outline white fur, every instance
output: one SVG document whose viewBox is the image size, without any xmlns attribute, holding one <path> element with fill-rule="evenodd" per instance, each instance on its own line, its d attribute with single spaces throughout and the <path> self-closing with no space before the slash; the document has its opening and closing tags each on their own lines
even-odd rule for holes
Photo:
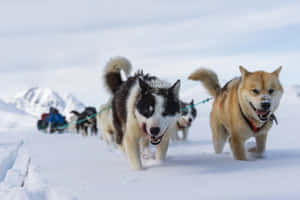
<svg viewBox="0 0 300 200">
<path fill-rule="evenodd" d="M 107 74 L 109 72 L 120 72 L 122 69 L 127 77 L 128 77 L 131 71 L 132 66 L 130 62 L 127 58 L 118 56 L 110 59 L 106 64 L 105 69 L 105 73 L 103 74 Z"/>
<path fill-rule="evenodd" d="M 153 126 L 158 126 L 162 129 L 160 135 L 165 134 L 160 144 L 157 145 L 156 150 L 156 160 L 161 161 L 165 159 L 168 147 L 169 141 L 169 137 L 174 131 L 174 125 L 177 119 L 177 116 L 173 117 L 162 117 L 163 98 L 159 96 L 155 95 L 156 103 L 154 115 L 150 119 L 146 119 L 136 111 L 135 107 L 137 98 L 140 92 L 140 88 L 138 82 L 131 88 L 129 96 L 127 100 L 127 121 L 126 126 L 124 132 L 125 133 L 123 146 L 124 144 L 125 151 L 129 159 L 131 167 L 135 170 L 141 170 L 142 166 L 140 150 L 140 140 L 144 138 L 145 134 L 142 129 L 142 123 L 146 123 L 148 131 Z M 154 83 L 159 84 L 159 80 Z"/>
<path fill-rule="evenodd" d="M 180 140 L 179 133 L 181 130 L 182 134 L 182 140 L 186 140 L 189 132 L 190 127 L 187 120 L 192 119 L 192 123 L 191 121 L 192 124 L 195 119 L 192 114 L 192 108 L 188 107 L 187 109 L 188 113 L 187 115 L 181 115 L 177 121 L 176 126 L 175 125 L 176 129 L 175 134 L 171 135 L 171 137 L 172 141 L 176 141 Z M 177 124 L 177 122 L 180 126 L 185 127 L 180 129 Z M 188 106 L 190 106 L 189 104 Z"/>
<path fill-rule="evenodd" d="M 76 133 L 77 129 L 76 131 L 76 124 L 78 117 L 76 115 L 72 115 L 69 120 L 68 129 L 70 133 Z"/>
<path fill-rule="evenodd" d="M 107 109 L 110 105 L 111 107 L 111 100 L 106 104 L 102 105 L 100 108 L 101 113 L 97 114 L 97 126 L 99 129 L 101 134 L 100 135 L 100 139 L 104 139 L 107 144 L 111 144 L 115 145 L 116 143 L 116 133 L 113 125 L 112 110 L 111 108 Z"/>
</svg>

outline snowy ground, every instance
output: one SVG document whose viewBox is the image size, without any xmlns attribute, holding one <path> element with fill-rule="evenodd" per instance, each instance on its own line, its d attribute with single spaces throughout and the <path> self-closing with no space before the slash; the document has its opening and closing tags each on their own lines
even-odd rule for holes
<svg viewBox="0 0 300 200">
<path fill-rule="evenodd" d="M 300 109 L 300 100 L 296 97 L 294 89 L 287 89 L 280 108 L 277 114 L 280 125 L 273 127 L 269 135 L 267 151 L 263 159 L 258 159 L 251 157 L 250 161 L 234 161 L 227 144 L 225 151 L 222 155 L 216 155 L 213 151 L 210 131 L 208 123 L 209 104 L 198 106 L 198 118 L 191 130 L 189 141 L 185 143 L 172 144 L 169 149 L 167 160 L 162 164 L 157 164 L 153 161 L 147 161 L 145 170 L 137 172 L 131 170 L 125 156 L 117 150 L 104 144 L 98 137 L 92 137 L 84 138 L 78 135 L 71 134 L 57 135 L 46 135 L 38 132 L 33 129 L 0 131 L 0 199 L 32 199 L 36 200 L 45 199 L 53 200 L 70 199 L 153 199 L 157 198 L 180 199 L 299 199 L 300 195 L 299 187 L 300 167 L 300 149 L 299 142 L 300 136 L 297 131 Z M 196 101 L 206 97 L 198 93 Z M 186 95 L 196 94 L 192 88 Z M 249 141 L 248 146 L 253 145 L 253 141 Z"/>
</svg>

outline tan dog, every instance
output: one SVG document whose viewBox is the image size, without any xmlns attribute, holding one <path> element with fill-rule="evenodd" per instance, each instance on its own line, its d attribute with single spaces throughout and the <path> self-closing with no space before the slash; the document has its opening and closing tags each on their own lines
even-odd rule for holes
<svg viewBox="0 0 300 200">
<path fill-rule="evenodd" d="M 198 80 L 202 82 L 210 94 L 215 98 L 210 116 L 210 124 L 213 136 L 213 140 L 214 148 L 216 153 L 222 153 L 226 141 L 229 137 L 230 147 L 236 160 L 246 160 L 246 153 L 244 144 L 247 139 L 254 136 L 256 139 L 256 148 L 250 149 L 251 152 L 256 152 L 259 156 L 264 153 L 266 146 L 267 134 L 273 124 L 273 120 L 276 119 L 274 113 L 278 107 L 283 93 L 283 89 L 279 80 L 280 67 L 272 73 L 268 73 L 263 71 L 249 72 L 241 66 L 240 69 L 242 76 L 239 78 L 234 79 L 229 82 L 222 88 L 221 88 L 216 74 L 210 70 L 202 69 L 197 70 L 189 76 L 189 79 L 194 80 Z"/>
<path fill-rule="evenodd" d="M 116 144 L 116 132 L 113 125 L 112 110 L 110 107 L 111 107 L 111 100 L 106 104 L 102 105 L 100 108 L 101 113 L 98 113 L 97 115 L 98 129 L 99 129 L 101 134 L 99 138 L 104 139 L 107 144 Z"/>
</svg>

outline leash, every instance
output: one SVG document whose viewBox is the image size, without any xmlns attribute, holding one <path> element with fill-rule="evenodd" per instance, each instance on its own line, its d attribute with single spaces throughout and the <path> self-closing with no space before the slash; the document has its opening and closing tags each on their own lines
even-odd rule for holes
<svg viewBox="0 0 300 200">
<path fill-rule="evenodd" d="M 89 116 L 81 120 L 79 120 L 74 123 L 72 123 L 76 125 L 86 121 L 95 117 L 99 114 L 100 114 L 105 111 L 110 109 L 112 106 L 110 106 L 112 105 L 108 106 L 100 110 L 99 112 Z M 67 123 L 64 125 L 56 128 L 59 129 L 63 129 L 67 128 L 70 124 L 71 123 Z"/>
<path fill-rule="evenodd" d="M 186 110 L 190 108 L 192 108 L 198 106 L 198 105 L 207 103 L 212 100 L 213 100 L 213 97 L 212 97 L 205 99 L 193 105 L 188 106 L 180 110 L 182 111 Z"/>
<path fill-rule="evenodd" d="M 112 106 L 110 105 L 106 107 L 105 107 L 99 111 L 99 112 L 89 116 L 81 120 L 77 121 L 75 122 L 77 123 L 72 123 L 76 125 L 86 121 L 95 117 L 105 111 L 111 109 Z M 181 109 L 181 111 L 187 110 L 187 109 L 198 106 L 198 105 L 207 103 L 213 99 L 213 97 L 209 97 L 209 98 L 203 100 L 193 105 L 185 107 L 186 108 Z M 65 125 L 57 127 L 56 129 L 61 129 L 59 130 L 67 128 L 70 124 L 71 123 L 66 123 Z"/>
</svg>

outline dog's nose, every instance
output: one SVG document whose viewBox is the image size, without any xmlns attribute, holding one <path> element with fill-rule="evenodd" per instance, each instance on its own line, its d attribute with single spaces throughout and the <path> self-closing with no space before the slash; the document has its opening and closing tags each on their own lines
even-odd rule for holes
<svg viewBox="0 0 300 200">
<path fill-rule="evenodd" d="M 150 131 L 151 135 L 155 136 L 159 134 L 160 130 L 160 128 L 158 127 L 153 127 L 149 129 L 151 130 Z"/>
<path fill-rule="evenodd" d="M 192 118 L 190 118 L 188 120 L 190 124 L 192 122 Z"/>
<path fill-rule="evenodd" d="M 265 110 L 269 110 L 271 106 L 272 105 L 268 102 L 263 102 L 262 104 L 261 102 L 261 107 Z"/>
</svg>

